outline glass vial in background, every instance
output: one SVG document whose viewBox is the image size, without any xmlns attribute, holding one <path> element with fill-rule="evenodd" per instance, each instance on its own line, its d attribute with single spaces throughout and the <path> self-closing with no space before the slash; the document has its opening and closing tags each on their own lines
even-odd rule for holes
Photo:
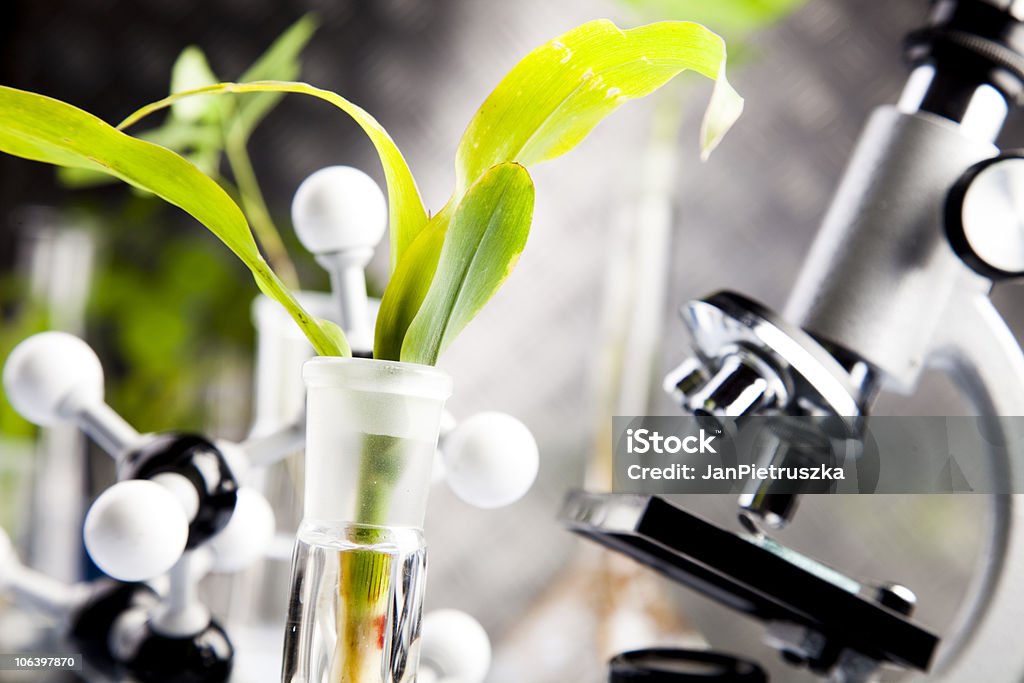
<svg viewBox="0 0 1024 683">
<path fill-rule="evenodd" d="M 307 430 L 304 515 L 296 540 L 286 633 L 282 679 L 283 683 L 396 683 L 416 680 L 426 558 L 422 527 L 444 401 L 451 395 L 451 378 L 430 366 L 354 358 L 322 357 L 308 361 L 302 370 L 307 390 Z"/>
</svg>

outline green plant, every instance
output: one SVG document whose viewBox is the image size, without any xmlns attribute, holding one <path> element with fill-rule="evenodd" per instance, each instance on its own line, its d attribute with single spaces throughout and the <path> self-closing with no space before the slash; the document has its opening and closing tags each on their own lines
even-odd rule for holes
<svg viewBox="0 0 1024 683">
<path fill-rule="evenodd" d="M 49 328 L 51 315 L 45 302 L 38 300 L 21 279 L 8 276 L 0 278 L 0 301 L 18 301 L 20 305 L 9 311 L 0 308 L 0 351 L 0 358 L 6 358 L 16 345 L 25 338 Z M 0 391 L 0 444 L 6 439 L 29 439 L 35 435 L 36 427 L 20 416 L 10 403 L 4 394 Z"/>
<path fill-rule="evenodd" d="M 717 2 L 708 2 L 704 0 L 620 0 L 620 2 L 644 16 L 656 17 L 664 19 L 684 18 L 714 26 L 729 41 L 738 40 L 783 18 L 801 6 L 807 0 L 721 0 Z"/>
<path fill-rule="evenodd" d="M 180 154 L 227 189 L 238 201 L 268 261 L 289 287 L 298 287 L 298 277 L 283 241 L 267 206 L 248 153 L 249 140 L 253 132 L 272 110 L 283 95 L 275 92 L 265 92 L 237 100 L 213 97 L 193 97 L 176 102 L 162 124 L 136 136 L 141 139 L 158 144 Z M 318 27 L 314 15 L 305 15 L 283 32 L 274 42 L 237 80 L 241 83 L 268 80 L 290 81 L 298 78 L 301 68 L 299 57 Z M 223 80 L 215 75 L 203 51 L 195 45 L 184 48 L 172 66 L 170 88 L 172 94 L 215 84 Z M 77 167 L 59 167 L 58 180 L 69 188 L 88 188 L 116 181 L 110 174 L 96 169 Z M 225 160 L 231 179 L 219 172 Z"/>
<path fill-rule="evenodd" d="M 63 223 L 89 231 L 99 243 L 88 293 L 85 334 L 109 367 L 106 394 L 111 405 L 142 432 L 173 426 L 186 430 L 244 427 L 229 401 L 211 405 L 211 384 L 247 376 L 253 348 L 249 309 L 236 303 L 251 298 L 241 262 L 205 234 L 205 230 L 148 192 L 98 187 L 119 184 L 115 177 L 99 171 L 57 166 L 57 180 L 70 190 L 57 213 Z M 300 250 L 293 260 L 287 252 L 295 243 L 286 214 L 269 214 L 249 161 L 249 137 L 284 95 L 268 93 L 236 98 L 189 98 L 170 110 L 158 126 L 133 134 L 179 153 L 219 183 L 242 209 L 267 260 L 290 288 L 300 280 L 292 271 L 299 270 L 305 284 L 314 288 L 324 286 L 327 276 Z M 316 21 L 308 15 L 294 22 L 238 76 L 239 80 L 299 78 L 301 54 L 316 30 Z M 192 45 L 183 50 L 167 71 L 168 93 L 218 82 L 201 49 Z M 0 307 L 16 315 L 25 308 L 24 298 L 0 287 Z M 0 418 L 0 434 L 5 433 L 4 420 Z"/>
<path fill-rule="evenodd" d="M 301 93 L 325 99 L 353 117 L 375 144 L 384 166 L 390 201 L 392 280 L 386 289 L 377 328 L 375 357 L 433 362 L 440 350 L 479 309 L 510 271 L 520 251 L 507 248 L 495 257 L 505 265 L 478 264 L 453 283 L 450 272 L 435 273 L 444 244 L 465 253 L 468 236 L 458 227 L 449 239 L 449 226 L 465 226 L 473 221 L 454 219 L 469 208 L 461 201 L 471 185 L 500 163 L 515 162 L 527 165 L 560 156 L 576 145 L 603 119 L 626 100 L 647 95 L 684 70 L 692 69 L 718 81 L 705 120 L 701 145 L 708 154 L 741 110 L 741 101 L 724 78 L 725 43 L 701 25 L 683 22 L 662 22 L 623 32 L 606 20 L 588 23 L 533 51 L 505 77 L 471 122 L 457 152 L 457 184 L 449 203 L 429 220 L 409 168 L 389 135 L 368 113 L 336 94 L 303 83 L 271 82 L 217 84 L 175 94 L 133 113 L 117 129 L 66 103 L 4 86 L 0 92 L 0 150 L 23 158 L 107 174 L 158 196 L 190 213 L 221 239 L 249 268 L 260 289 L 283 304 L 322 355 L 349 355 L 348 345 L 339 329 L 306 313 L 260 254 L 242 211 L 219 185 L 184 158 L 166 148 L 121 132 L 146 116 L 190 97 L 223 93 Z M 478 296 L 461 296 L 442 318 L 423 317 L 406 337 L 430 291 L 456 288 L 471 275 L 480 275 Z M 527 212 L 507 224 L 521 230 L 531 215 Z M 511 195 L 532 194 L 532 183 L 522 183 Z"/>
<path fill-rule="evenodd" d="M 223 93 L 299 93 L 325 100 L 354 118 L 375 145 L 383 166 L 389 195 L 391 278 L 383 297 L 375 333 L 374 358 L 431 364 L 495 293 L 514 268 L 529 233 L 535 189 L 526 167 L 565 154 L 582 141 L 603 119 L 628 100 L 646 96 L 688 68 L 716 81 L 702 129 L 702 149 L 708 154 L 740 113 L 742 101 L 725 79 L 725 42 L 698 23 L 662 22 L 624 31 L 604 20 L 587 23 L 532 51 L 508 73 L 475 114 L 460 143 L 456 158 L 456 186 L 446 205 L 433 216 L 426 211 L 409 168 L 393 140 L 373 117 L 341 96 L 303 83 L 276 81 L 213 84 L 178 93 L 139 110 L 115 128 L 68 104 L 20 90 L 0 86 L 0 151 L 37 161 L 107 174 L 158 196 L 191 214 L 226 244 L 250 270 L 259 288 L 284 306 L 321 355 L 351 355 L 345 336 L 333 323 L 310 316 L 261 255 L 242 211 L 223 188 L 195 165 L 167 148 L 126 134 L 122 131 L 158 110 Z M 365 571 L 343 574 L 340 598 L 364 600 L 348 613 L 370 615 L 385 592 L 352 591 L 352 577 L 386 588 L 386 561 L 370 554 L 361 565 Z M 369 476 L 360 490 L 369 510 L 357 522 L 373 526 L 391 491 L 389 483 Z"/>
</svg>

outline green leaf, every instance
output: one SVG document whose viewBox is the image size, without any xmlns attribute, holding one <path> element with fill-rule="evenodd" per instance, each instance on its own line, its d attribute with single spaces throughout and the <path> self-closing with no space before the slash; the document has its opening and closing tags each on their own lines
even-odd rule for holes
<svg viewBox="0 0 1024 683">
<path fill-rule="evenodd" d="M 620 0 L 625 4 L 632 7 L 645 16 L 663 19 L 684 19 L 712 26 L 730 40 L 734 40 L 773 23 L 787 15 L 803 4 L 806 0 L 733 0 L 714 2 L 703 0 Z"/>
<path fill-rule="evenodd" d="M 212 149 L 218 155 L 222 137 L 218 128 L 208 125 L 187 123 L 169 117 L 166 123 L 157 128 L 145 131 L 135 137 L 142 139 L 178 152 L 189 158 L 190 152 L 199 154 L 207 159 Z M 67 167 L 57 167 L 57 179 L 63 186 L 74 189 L 82 189 L 117 182 L 117 179 L 104 172 L 92 169 Z M 216 171 L 216 164 L 219 160 L 219 156 L 207 165 L 195 164 L 209 175 Z"/>
<path fill-rule="evenodd" d="M 534 186 L 526 168 L 514 163 L 503 163 L 488 170 L 469 189 L 455 210 L 441 250 L 436 272 L 422 305 L 408 329 L 401 347 L 401 361 L 433 365 L 441 353 L 490 299 L 513 270 L 526 243 L 534 205 Z"/>
<path fill-rule="evenodd" d="M 366 111 L 337 94 L 305 83 L 272 81 L 261 81 L 252 83 L 223 83 L 187 92 L 175 94 L 140 109 L 119 124 L 118 129 L 125 129 L 147 116 L 170 105 L 183 98 L 201 95 L 227 93 L 253 93 L 272 92 L 304 94 L 327 101 L 351 116 L 367 135 L 375 147 L 382 164 L 388 190 L 392 269 L 400 260 L 404 252 L 427 223 L 427 215 L 413 177 L 400 151 L 383 127 Z"/>
<path fill-rule="evenodd" d="M 742 100 L 728 82 L 725 74 L 726 48 L 721 38 L 700 24 L 685 22 L 659 22 L 624 31 L 605 19 L 581 25 L 531 52 L 509 72 L 485 101 L 469 125 L 460 144 L 456 163 L 457 193 L 465 190 L 485 169 L 504 161 L 517 161 L 527 166 L 560 156 L 579 144 L 599 122 L 628 100 L 649 95 L 684 70 L 692 70 L 717 81 L 704 118 L 701 135 L 703 155 L 708 155 L 742 111 Z"/>
<path fill-rule="evenodd" d="M 313 15 L 306 14 L 285 31 L 256 62 L 237 79 L 240 82 L 271 81 L 292 81 L 298 78 L 301 70 L 300 55 L 316 31 L 318 23 Z M 268 92 L 253 95 L 239 100 L 236 112 L 231 122 L 232 133 L 246 139 L 283 96 L 281 93 Z"/>
<path fill-rule="evenodd" d="M 589 22 L 532 51 L 501 81 L 477 112 L 462 138 L 457 155 L 457 188 L 447 204 L 417 236 L 395 268 L 379 309 L 375 338 L 375 357 L 397 359 L 405 337 L 424 300 L 437 268 L 452 212 L 470 183 L 494 165 L 511 160 L 527 165 L 558 157 L 578 145 L 596 125 L 628 99 L 647 96 L 687 68 L 717 80 L 704 120 L 702 137 L 705 157 L 741 113 L 742 101 L 725 79 L 725 46 L 721 39 L 703 26 L 684 22 L 660 22 L 623 32 L 608 20 Z"/>
<path fill-rule="evenodd" d="M 221 80 L 215 76 L 202 50 L 195 45 L 186 47 L 178 57 L 172 67 L 170 93 L 192 90 L 217 83 Z M 221 103 L 214 97 L 199 97 L 176 102 L 172 108 L 172 114 L 179 121 L 193 123 L 204 121 L 215 121 L 219 119 Z"/>
<path fill-rule="evenodd" d="M 434 215 L 408 248 L 392 274 L 382 297 L 377 317 L 374 336 L 374 358 L 385 360 L 400 360 L 405 335 L 426 296 L 434 277 L 452 214 L 451 202 L 442 211 Z"/>
<path fill-rule="evenodd" d="M 221 106 L 224 102 L 213 96 L 181 99 L 172 106 L 173 114 L 158 127 L 135 136 L 183 154 L 211 176 L 216 172 L 224 142 L 220 119 L 225 113 Z M 312 14 L 308 14 L 289 27 L 239 79 L 243 82 L 265 80 L 295 80 L 301 71 L 300 55 L 317 28 L 317 23 Z M 172 68 L 170 92 L 176 93 L 218 83 L 220 79 L 214 75 L 202 50 L 195 46 L 189 46 L 179 55 Z M 230 134 L 246 140 L 281 98 L 281 93 L 260 93 L 241 99 L 229 117 Z M 61 167 L 57 170 L 58 181 L 67 188 L 80 189 L 116 182 L 109 175 L 91 170 Z"/>
<path fill-rule="evenodd" d="M 61 166 L 102 171 L 138 188 L 153 193 L 190 214 L 217 236 L 247 265 L 261 290 L 281 303 L 304 331 L 318 352 L 325 355 L 351 355 L 346 342 L 326 330 L 303 309 L 262 258 L 241 211 L 220 186 L 179 155 L 160 146 L 128 136 L 97 118 L 71 105 L 50 98 L 0 85 L 0 151 L 23 158 Z"/>
</svg>

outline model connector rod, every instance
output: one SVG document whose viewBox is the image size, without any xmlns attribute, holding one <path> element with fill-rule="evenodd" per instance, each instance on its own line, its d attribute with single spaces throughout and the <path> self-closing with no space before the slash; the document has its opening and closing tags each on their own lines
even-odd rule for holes
<svg viewBox="0 0 1024 683">
<path fill-rule="evenodd" d="M 384 234 L 387 223 L 387 202 L 378 184 L 360 170 L 345 166 L 330 166 L 313 173 L 298 188 L 292 203 L 292 218 L 298 238 L 330 275 L 337 319 L 356 352 L 368 353 L 372 350 L 373 328 L 367 294 L 365 269 Z"/>
</svg>

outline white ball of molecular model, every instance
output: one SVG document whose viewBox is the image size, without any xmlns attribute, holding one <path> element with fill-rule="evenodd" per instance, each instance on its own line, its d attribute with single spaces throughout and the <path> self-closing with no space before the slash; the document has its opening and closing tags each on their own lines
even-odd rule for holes
<svg viewBox="0 0 1024 683">
<path fill-rule="evenodd" d="M 184 510 L 178 499 L 160 484 L 146 480 L 129 480 L 113 485 L 99 496 L 88 512 L 84 526 L 84 541 L 90 556 L 99 568 L 113 578 L 125 581 L 149 580 L 166 572 L 177 562 L 186 546 L 189 523 Z"/>
<path fill-rule="evenodd" d="M 461 422 L 444 440 L 442 451 L 446 478 L 450 487 L 464 501 L 481 508 L 496 508 L 510 504 L 523 496 L 535 480 L 539 466 L 538 447 L 529 429 L 521 422 L 508 414 L 497 412 L 482 412 L 474 415 Z"/>
</svg>

